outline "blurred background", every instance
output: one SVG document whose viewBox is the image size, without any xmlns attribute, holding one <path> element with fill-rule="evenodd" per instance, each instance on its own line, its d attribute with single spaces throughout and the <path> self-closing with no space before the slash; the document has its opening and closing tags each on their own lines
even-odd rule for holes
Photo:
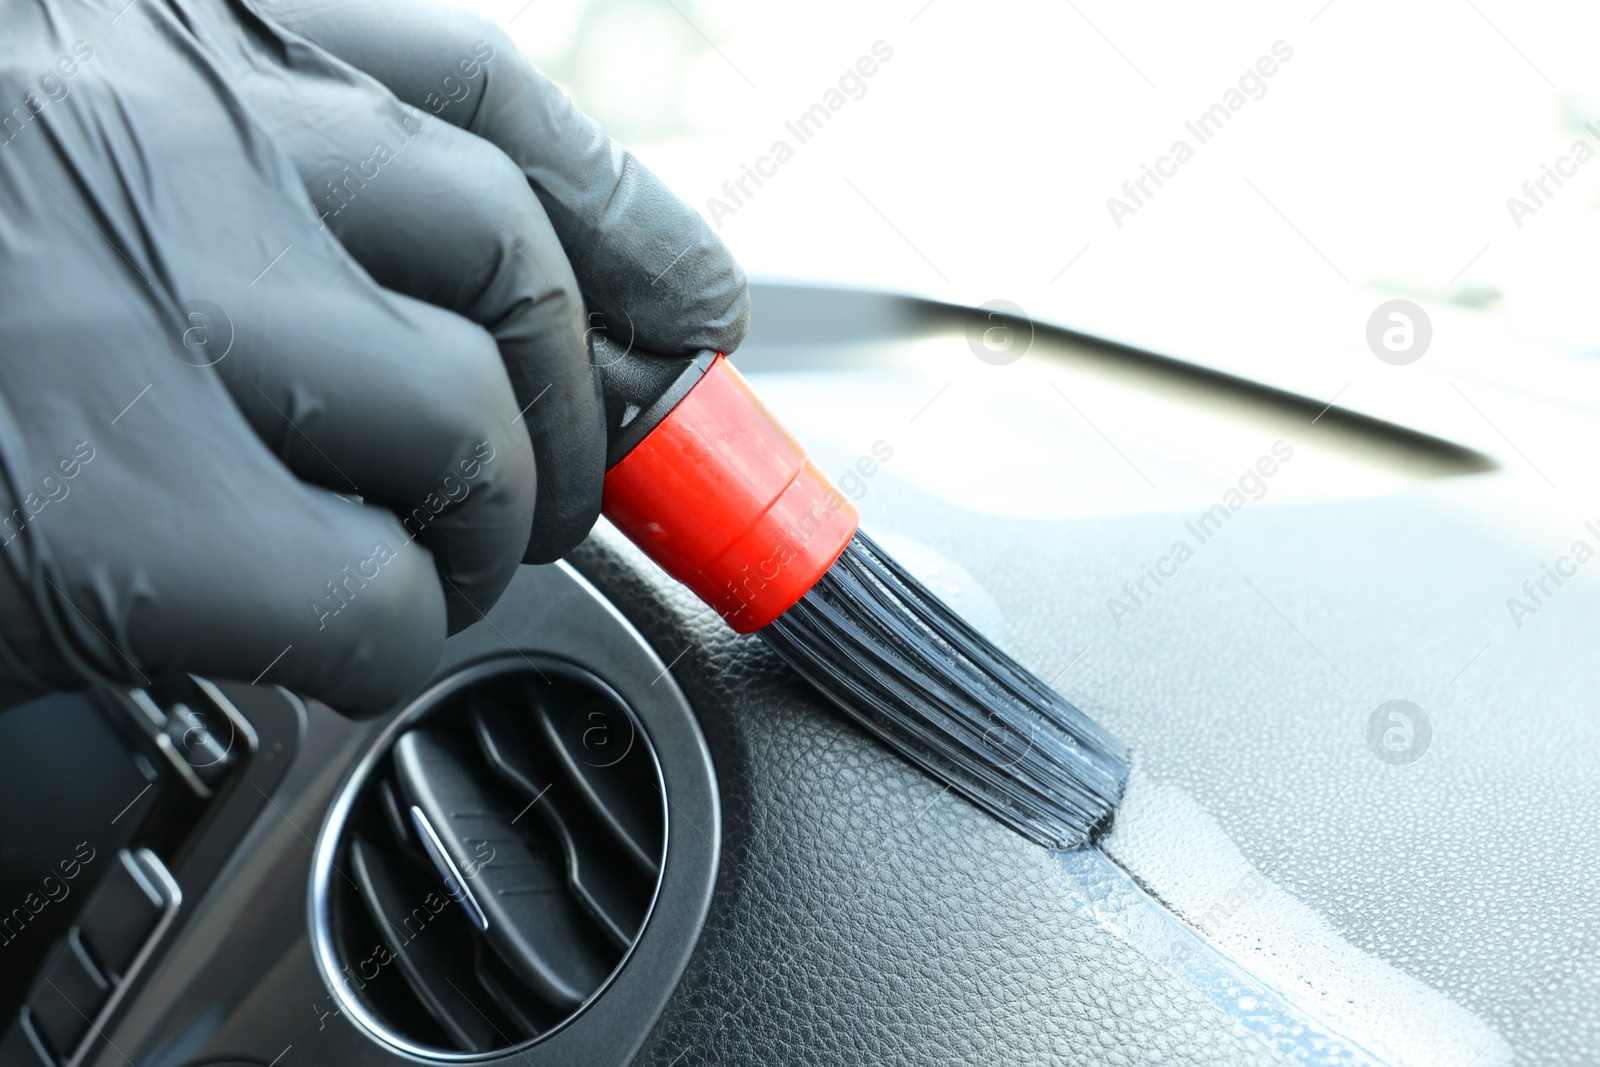
<svg viewBox="0 0 1600 1067">
<path fill-rule="evenodd" d="M 1570 425 L 1550 426 L 1544 401 L 1555 398 L 1588 421 L 1600 389 L 1589 301 L 1599 215 L 1600 85 L 1591 43 L 1600 37 L 1600 7 L 1496 0 L 1428 0 L 1403 6 L 1356 0 L 1201 5 L 1080 0 L 823 0 L 799 6 L 711 0 L 466 0 L 507 26 L 519 44 L 586 109 L 706 215 L 753 276 L 861 285 L 971 304 L 1005 299 L 1032 317 L 1122 340 L 1465 440 L 1491 439 L 1563 489 L 1589 480 Z M 1395 296 L 1417 301 L 1430 317 L 1433 340 L 1421 361 L 1402 367 L 1376 360 L 1366 340 L 1369 316 Z M 1182 139 L 1194 152 L 1157 186 L 1124 191 Z M 1203 142 L 1188 128 L 1214 105 L 1237 105 Z M 802 143 L 790 126 L 817 103 L 836 107 Z M 793 154 L 766 162 L 762 184 L 733 185 L 783 140 Z M 1113 213 L 1108 197 L 1135 209 Z"/>
</svg>

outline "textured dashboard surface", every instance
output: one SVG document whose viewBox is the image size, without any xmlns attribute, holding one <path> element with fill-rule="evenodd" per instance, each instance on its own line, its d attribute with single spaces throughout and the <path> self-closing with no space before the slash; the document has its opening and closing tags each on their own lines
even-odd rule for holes
<svg viewBox="0 0 1600 1067">
<path fill-rule="evenodd" d="M 1009 368 L 976 364 L 959 335 L 863 340 L 819 313 L 805 342 L 767 347 L 759 333 L 737 359 L 765 398 L 855 499 L 869 528 L 1023 661 L 1135 746 L 1137 777 L 1107 853 L 1204 943 L 1384 1062 L 1486 1067 L 1506 1063 L 1591 1063 L 1600 1057 L 1600 863 L 1599 686 L 1600 592 L 1583 563 L 1600 548 L 1600 529 L 1486 430 L 1462 463 L 1423 443 L 1291 405 L 1235 420 L 1214 436 L 1163 425 L 1136 403 L 1119 431 L 1081 368 L 1106 356 L 1063 349 Z M 648 1063 L 1235 1062 L 1267 1054 L 1234 1011 L 1198 997 L 1176 968 L 1062 883 L 1060 867 L 877 749 L 786 680 L 758 641 L 728 636 L 682 592 L 654 585 L 648 565 L 603 560 L 596 535 L 581 561 L 674 667 L 704 719 L 727 791 L 728 864 L 700 956 L 649 1048 Z M 1238 483 L 1278 443 L 1293 453 L 1269 477 Z M 1220 523 L 1191 525 L 1241 483 L 1246 490 Z M 1120 498 L 1072 499 L 1072 484 L 1110 485 L 1123 480 Z M 1568 578 L 1526 591 L 1559 562 Z M 884 441 L 893 459 L 861 465 Z M 1572 415 L 1574 440 L 1596 431 Z M 1194 406 L 1223 408 L 1197 387 Z"/>
<path fill-rule="evenodd" d="M 835 337 L 773 349 L 756 342 L 737 359 L 760 393 L 858 502 L 868 528 L 1032 669 L 1134 745 L 1138 775 L 1108 853 L 1209 945 L 1375 1050 L 1378 1061 L 1470 1065 L 1594 1062 L 1600 1055 L 1599 746 L 1600 572 L 1600 524 L 1490 434 L 1467 443 L 1498 461 L 1395 478 L 1412 445 L 1376 432 L 1361 448 L 1366 466 L 1343 479 L 1316 408 L 1250 424 L 1228 440 L 1178 436 L 1166 452 L 1111 422 L 1075 374 L 1071 350 L 1007 367 L 980 366 L 957 334 L 907 347 Z M 1183 1062 L 1246 1055 L 1235 1015 L 1196 1009 L 1167 968 L 1070 907 L 1043 857 L 901 767 L 787 687 L 758 643 L 726 637 L 695 609 L 611 568 L 597 576 L 686 681 L 730 785 L 728 878 L 700 959 L 654 1044 L 654 1062 L 995 1062 L 1046 1062 L 1174 1055 Z M 1201 535 L 1192 525 L 1278 442 L 1295 454 Z M 1040 488 L 1122 478 L 1137 506 L 1108 508 Z M 1389 702 L 1400 700 L 1408 721 L 1385 749 Z M 859 467 L 875 440 L 893 445 L 891 461 Z M 1573 440 L 1596 432 L 1569 412 Z M 1163 558 L 1164 581 L 1143 578 Z"/>
<path fill-rule="evenodd" d="M 864 298 L 855 307 L 781 306 L 757 292 L 758 322 L 789 322 L 800 341 L 756 334 L 737 360 L 769 403 L 858 504 L 873 535 L 1028 666 L 1134 746 L 1136 774 L 1116 829 L 1083 864 L 1027 844 L 897 759 L 828 709 L 754 637 L 739 638 L 604 526 L 572 560 L 640 630 L 690 701 L 707 737 L 722 794 L 722 860 L 701 943 L 638 1059 L 642 1065 L 1399 1063 L 1459 1067 L 1600 1062 L 1600 774 L 1600 662 L 1599 511 L 1572 510 L 1516 455 L 1488 463 L 1328 411 L 1145 368 L 1141 382 L 1096 380 L 1137 357 L 1059 349 L 1004 367 L 977 362 L 961 339 Z M 206 894 L 115 1040 L 138 1062 L 182 1067 L 228 1055 L 266 1063 L 398 1063 L 337 1016 L 307 951 L 304 889 L 314 833 L 334 789 L 374 729 L 316 713 L 300 759 L 234 857 L 226 887 Z M 530 631 L 536 600 L 528 571 L 486 624 L 454 639 L 462 656 L 564 634 Z M 1256 989 L 1279 995 L 1362 1047 L 1357 1057 L 1264 1031 Z M 1409 700 L 1410 731 L 1388 748 L 1386 706 Z M 1281 442 L 1294 451 L 1258 483 L 1239 480 Z M 1228 513 L 1201 537 L 1192 526 L 1220 500 Z"/>
<path fill-rule="evenodd" d="M 1064 894 L 1051 855 L 1018 838 L 906 765 L 829 711 L 755 638 L 739 638 L 616 535 L 601 530 L 581 550 L 573 562 L 625 611 L 668 662 L 702 720 L 723 787 L 724 861 L 718 891 L 699 950 L 640 1061 L 650 1065 L 739 1064 L 789 1065 L 941 1064 L 1274 1063 L 1278 1059 L 1262 1041 L 1241 1031 L 1194 990 L 1106 931 Z"/>
</svg>

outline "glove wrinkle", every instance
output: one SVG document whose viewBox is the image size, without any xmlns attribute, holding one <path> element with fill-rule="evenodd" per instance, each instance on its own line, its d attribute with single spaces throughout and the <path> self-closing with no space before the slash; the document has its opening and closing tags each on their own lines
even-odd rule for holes
<svg viewBox="0 0 1600 1067">
<path fill-rule="evenodd" d="M 0 706 L 46 687 L 139 685 L 171 670 L 282 684 L 352 713 L 383 712 L 431 675 L 445 634 L 477 621 L 505 589 L 520 562 L 555 560 L 585 536 L 599 514 L 607 442 L 588 311 L 637 335 L 637 350 L 672 353 L 738 346 L 749 314 L 744 275 L 705 222 L 581 112 L 489 22 L 425 0 L 0 0 L 8 54 L 1 65 L 0 199 L 0 504 L 9 506 L 0 579 Z"/>
</svg>

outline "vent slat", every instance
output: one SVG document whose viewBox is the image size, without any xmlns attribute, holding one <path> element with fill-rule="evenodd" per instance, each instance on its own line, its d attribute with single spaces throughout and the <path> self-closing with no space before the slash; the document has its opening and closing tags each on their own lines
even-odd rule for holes
<svg viewBox="0 0 1600 1067">
<path fill-rule="evenodd" d="M 561 1016 L 544 1007 L 537 999 L 529 995 L 524 983 L 508 969 L 503 959 L 480 939 L 474 955 L 475 971 L 479 985 L 498 1007 L 526 1033 L 535 1035 L 548 1030 Z"/>
<path fill-rule="evenodd" d="M 643 872 L 653 878 L 659 877 L 660 828 L 652 827 L 649 813 L 640 802 L 640 783 L 636 768 L 628 759 L 632 745 L 639 742 L 631 717 L 624 708 L 606 703 L 586 711 L 576 708 L 566 708 L 569 724 L 564 731 L 553 716 L 550 704 L 539 697 L 530 683 L 535 722 L 557 768 L 562 771 L 599 825 L 612 835 L 626 856 Z M 573 749 L 583 749 L 585 735 L 603 728 L 609 735 L 629 731 L 624 737 L 606 741 L 610 745 L 628 745 L 630 750 L 619 756 L 608 753 L 593 759 L 581 758 Z M 569 740 L 569 732 L 578 735 Z"/>
<path fill-rule="evenodd" d="M 529 714 L 480 701 L 473 713 L 473 731 L 483 755 L 493 769 L 527 798 L 533 810 L 560 840 L 567 863 L 568 886 L 576 898 L 620 952 L 630 947 L 644 918 L 644 908 L 637 887 L 602 859 L 610 842 L 580 831 L 589 829 L 581 811 L 572 811 L 572 783 L 553 776 L 528 741 L 523 723 L 532 724 Z"/>
<path fill-rule="evenodd" d="M 342 871 L 328 897 L 334 950 L 345 973 L 368 973 L 375 944 L 389 950 L 377 977 L 350 985 L 343 993 L 365 1003 L 368 1027 L 401 1035 L 410 1048 L 477 1055 L 511 1049 L 560 1028 L 604 987 L 641 936 L 660 884 L 666 827 L 666 806 L 655 752 L 630 712 L 603 681 L 575 665 L 543 659 L 486 673 L 449 693 L 397 735 L 358 788 L 336 852 Z M 597 709 L 621 744 L 595 752 L 585 746 Z"/>
<path fill-rule="evenodd" d="M 400 809 L 392 782 L 385 777 L 376 782 L 376 799 L 389 833 L 400 851 L 413 862 L 425 862 L 425 857 Z"/>
<path fill-rule="evenodd" d="M 534 993 L 558 1009 L 573 1010 L 595 991 L 618 960 L 615 952 L 593 934 L 593 924 L 566 891 L 566 869 L 555 844 L 540 833 L 537 821 L 521 818 L 515 794 L 506 789 L 501 796 L 490 789 L 495 777 L 466 760 L 464 739 L 430 727 L 411 731 L 396 741 L 393 758 L 397 780 L 407 802 L 423 811 L 487 920 L 486 938 Z"/>
<path fill-rule="evenodd" d="M 434 925 L 440 919 L 433 906 L 442 911 L 453 905 L 433 905 L 429 891 L 448 901 L 438 889 L 415 893 L 417 879 L 404 879 L 380 850 L 358 837 L 349 846 L 351 872 L 368 911 L 418 1000 L 461 1051 L 488 1051 L 504 1043 L 495 1028 L 462 992 L 460 987 L 477 988 L 471 968 L 464 965 L 449 935 Z M 409 893 L 402 882 L 412 881 Z M 434 937 L 426 937 L 431 926 Z"/>
</svg>

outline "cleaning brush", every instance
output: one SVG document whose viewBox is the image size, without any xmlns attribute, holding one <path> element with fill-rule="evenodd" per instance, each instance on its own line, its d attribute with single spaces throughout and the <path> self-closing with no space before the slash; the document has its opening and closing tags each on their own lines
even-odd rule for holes
<svg viewBox="0 0 1600 1067">
<path fill-rule="evenodd" d="M 744 378 L 717 352 L 676 360 L 621 352 L 603 340 L 596 344 L 609 436 L 603 510 L 610 521 L 674 578 L 684 583 L 740 633 L 757 632 L 800 675 L 837 706 L 905 758 L 1025 836 L 1049 848 L 1075 848 L 1110 823 L 1128 774 L 1127 752 L 1111 735 L 981 635 L 858 529 L 859 515 L 759 401 Z"/>
</svg>

